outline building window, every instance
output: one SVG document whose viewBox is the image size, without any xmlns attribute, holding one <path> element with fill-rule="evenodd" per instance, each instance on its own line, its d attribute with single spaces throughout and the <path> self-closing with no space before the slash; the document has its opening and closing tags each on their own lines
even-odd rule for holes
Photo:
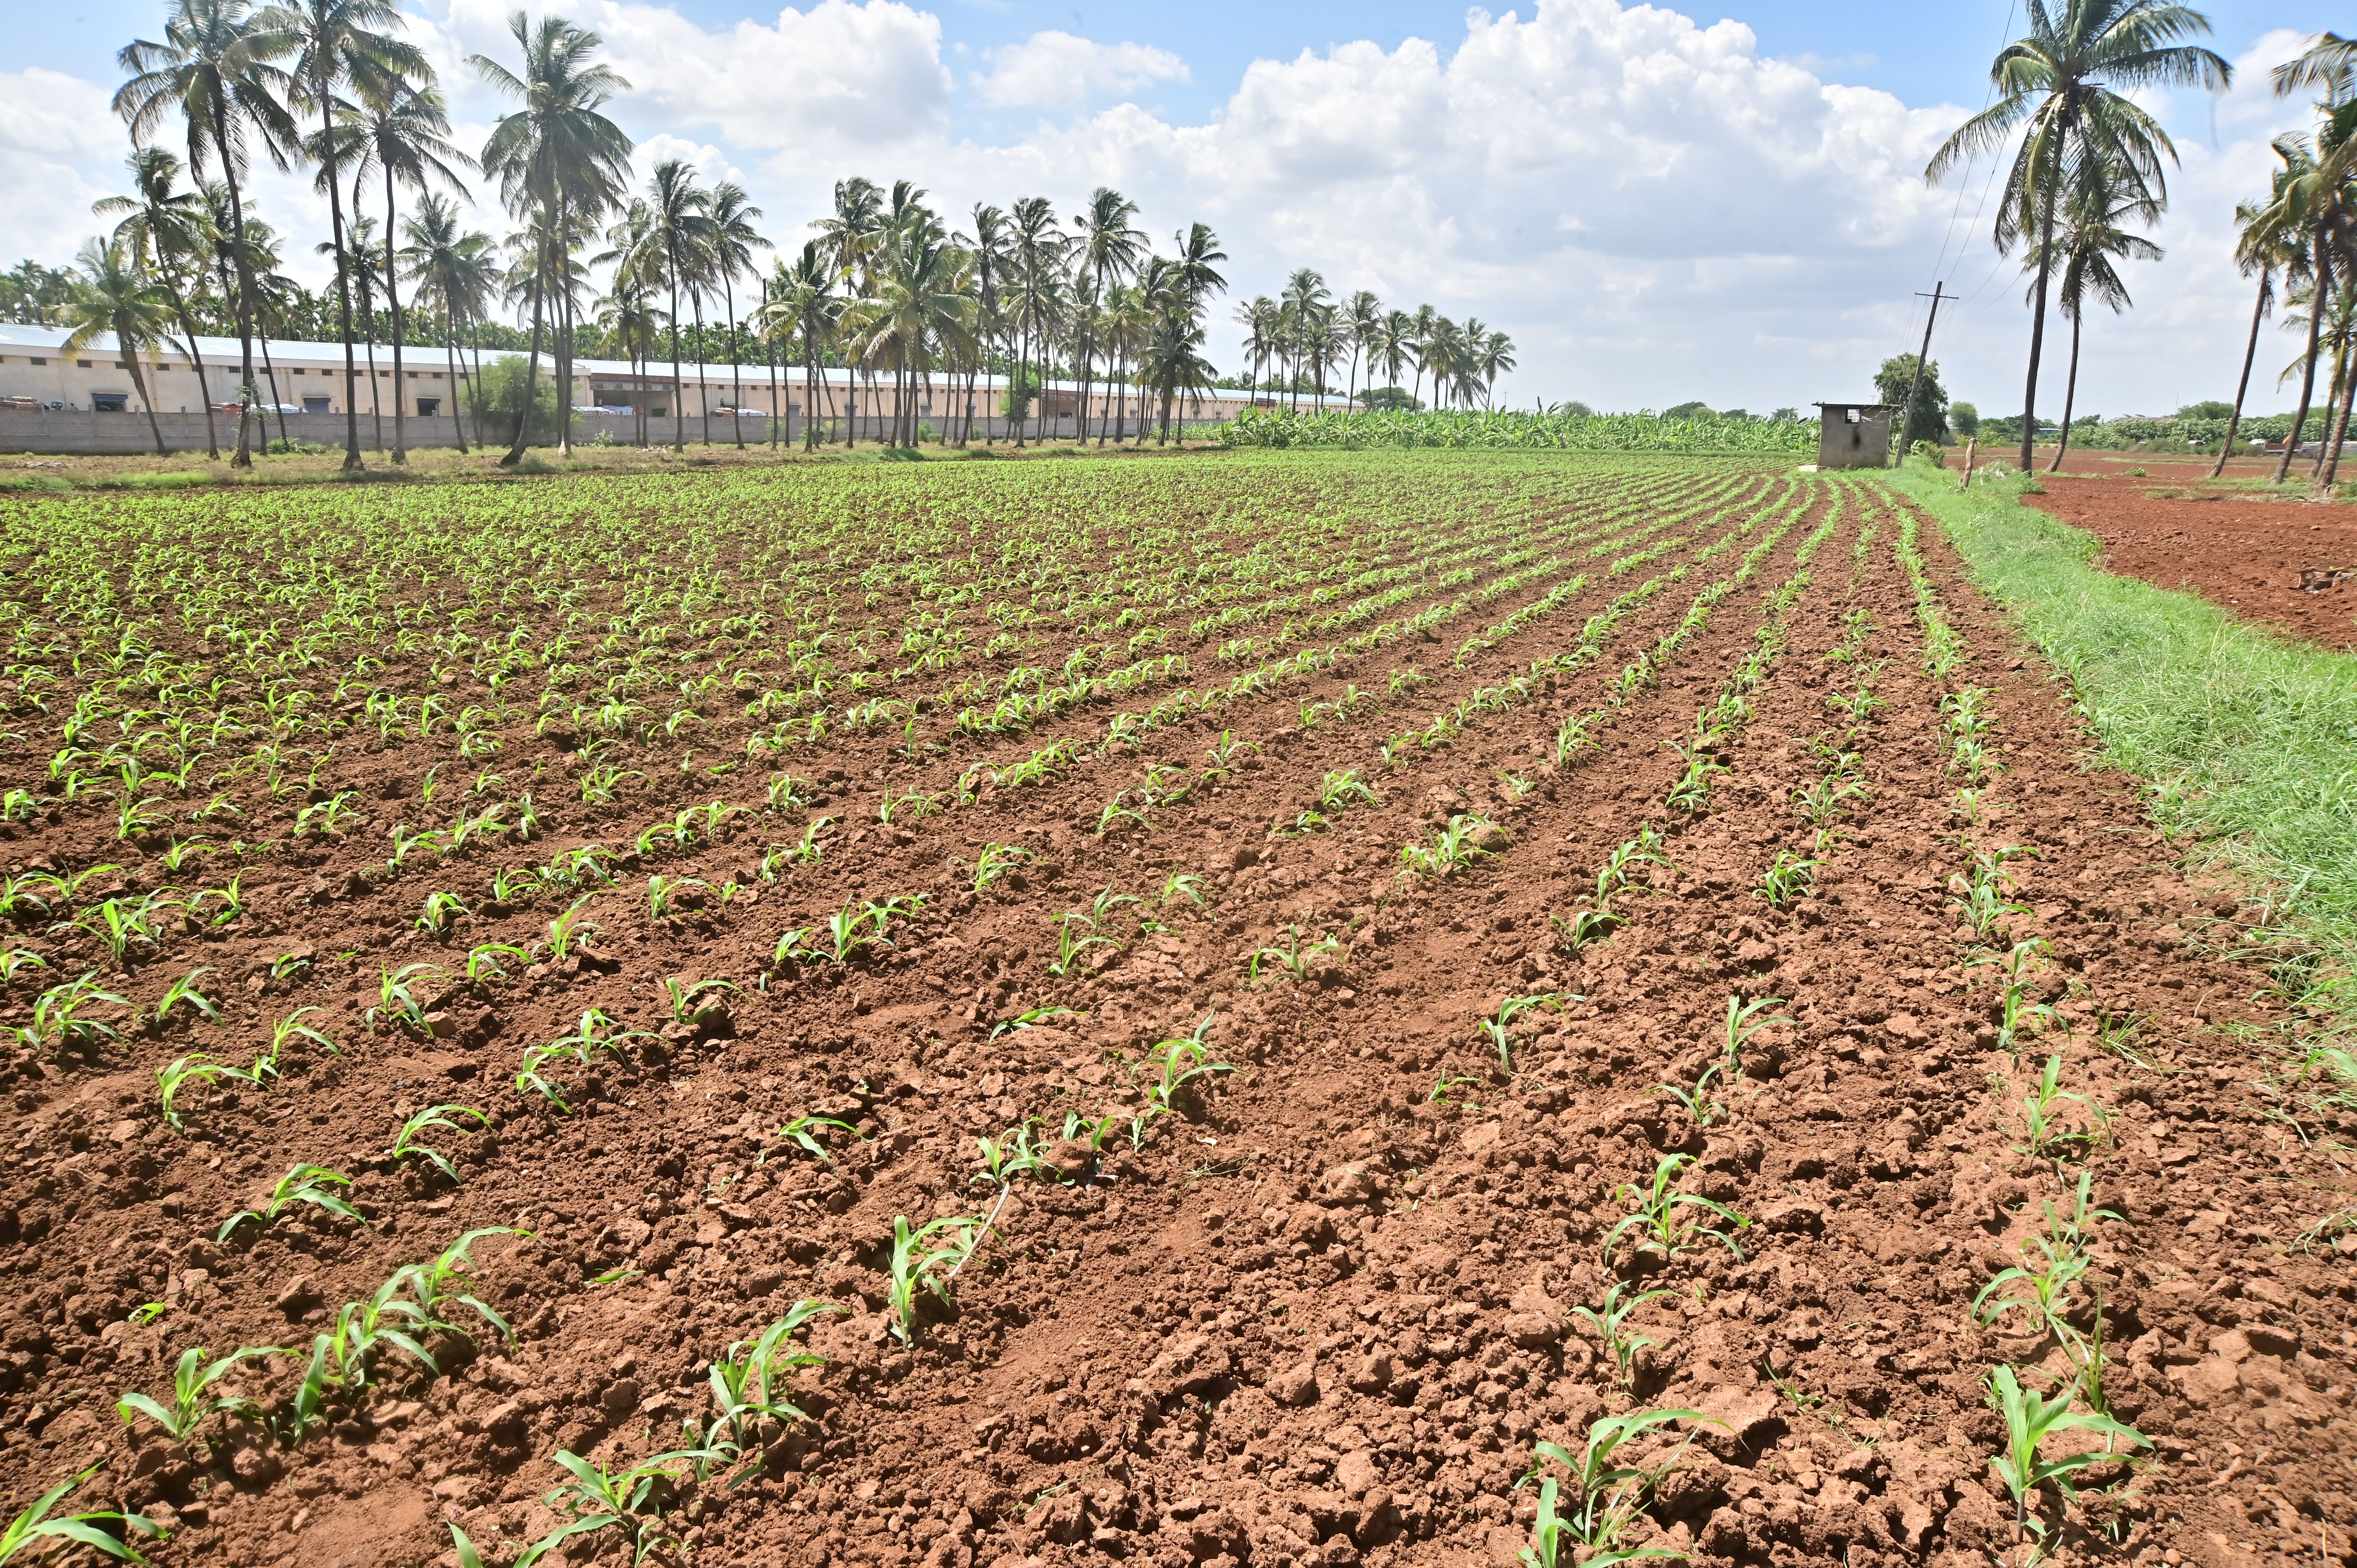
<svg viewBox="0 0 2357 1568">
<path fill-rule="evenodd" d="M 44 366 L 48 362 L 45 357 L 30 357 L 29 362 L 36 366 Z"/>
<path fill-rule="evenodd" d="M 88 360 L 80 360 L 76 361 L 77 368 L 91 368 L 91 361 Z"/>
<path fill-rule="evenodd" d="M 437 397 L 422 397 L 417 400 L 417 413 L 424 418 L 437 415 L 441 400 Z"/>
<path fill-rule="evenodd" d="M 303 410 L 307 414 L 325 414 L 332 413 L 331 399 L 326 396 L 307 395 L 303 398 Z"/>
</svg>

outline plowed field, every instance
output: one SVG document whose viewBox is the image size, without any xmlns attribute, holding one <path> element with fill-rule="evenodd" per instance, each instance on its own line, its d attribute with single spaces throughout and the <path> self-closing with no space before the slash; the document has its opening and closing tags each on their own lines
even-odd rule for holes
<svg viewBox="0 0 2357 1568">
<path fill-rule="evenodd" d="M 1 509 L 11 1120 L 0 1216 L 0 1482 L 11 1511 L 102 1463 L 53 1514 L 135 1509 L 151 1561 L 272 1565 L 571 1563 L 1286 1565 L 1570 1562 L 1644 1546 L 1708 1564 L 2023 1562 L 2034 1533 L 2061 1560 L 2242 1563 L 2350 1553 L 2352 1206 L 2338 1166 L 2357 1114 L 2293 1068 L 2312 1023 L 2235 950 L 2236 890 L 2186 883 L 2128 779 L 2096 768 L 2066 688 L 2012 639 L 1932 530 L 1881 485 L 1738 461 L 1336 453 L 993 464 L 47 501 Z"/>
</svg>

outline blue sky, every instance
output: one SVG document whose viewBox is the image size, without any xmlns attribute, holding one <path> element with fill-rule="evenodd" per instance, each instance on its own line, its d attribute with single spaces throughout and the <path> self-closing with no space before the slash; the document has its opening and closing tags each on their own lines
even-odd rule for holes
<svg viewBox="0 0 2357 1568">
<path fill-rule="evenodd" d="M 1360 287 L 1508 329 L 1523 349 L 1509 394 L 1653 407 L 1692 397 L 1756 408 L 1859 394 L 1874 363 L 1921 331 L 1914 294 L 1940 276 L 1965 294 L 1934 347 L 1953 391 L 1992 411 L 2018 407 L 2023 317 L 2016 273 L 1986 243 L 1982 171 L 1936 192 L 1919 180 L 1923 156 L 1985 93 L 1988 60 L 2018 17 L 2007 3 L 1844 6 L 1781 0 L 1651 7 L 1568 0 L 1494 12 L 1406 2 L 1077 5 L 1017 0 L 813 0 L 785 13 L 707 0 L 565 0 L 564 12 L 599 30 L 639 90 L 615 106 L 646 164 L 670 155 L 747 184 L 781 241 L 798 236 L 842 174 L 915 177 L 951 212 L 1038 191 L 1069 209 L 1099 182 L 1135 196 L 1157 238 L 1199 217 L 1220 229 L 1238 295 L 1274 291 L 1292 267 L 1317 266 L 1339 293 Z M 2347 20 L 2321 3 L 2211 4 L 2216 46 L 2253 80 L 2222 102 L 2196 94 L 2155 101 L 2183 153 L 2159 264 L 2134 270 L 2135 313 L 2090 321 L 2081 407 L 2142 413 L 2221 392 L 2237 356 L 2248 297 L 2228 258 L 2233 201 L 2265 187 L 2267 135 L 2305 117 L 2255 82 L 2304 33 Z M 124 137 L 104 110 L 117 47 L 161 22 L 156 0 L 18 4 L 0 60 L 0 252 L 62 263 L 89 231 L 88 202 L 116 184 Z M 417 38 L 441 60 L 464 145 L 499 110 L 459 64 L 469 48 L 500 53 L 506 0 L 405 0 Z M 266 174 L 256 182 L 262 210 L 307 244 L 325 220 L 301 179 Z M 1224 327 L 1213 354 L 1234 361 Z"/>
</svg>

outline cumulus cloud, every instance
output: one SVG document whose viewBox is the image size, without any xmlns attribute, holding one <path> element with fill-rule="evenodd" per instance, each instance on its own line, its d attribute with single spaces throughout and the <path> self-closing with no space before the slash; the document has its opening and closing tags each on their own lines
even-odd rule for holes
<svg viewBox="0 0 2357 1568">
<path fill-rule="evenodd" d="M 951 76 L 941 57 L 940 18 L 896 0 L 825 0 L 806 9 L 784 8 L 769 24 L 747 18 L 722 31 L 706 31 L 671 8 L 625 0 L 597 0 L 567 9 L 570 19 L 601 36 L 612 62 L 633 88 L 609 110 L 640 134 L 708 129 L 738 149 L 833 157 L 938 140 L 947 134 Z M 518 51 L 506 27 L 511 0 L 440 0 L 414 26 L 437 36 L 432 46 L 464 108 L 492 113 L 499 105 L 456 60 L 469 51 L 510 61 Z"/>
<path fill-rule="evenodd" d="M 1039 31 L 1023 43 L 985 51 L 992 70 L 973 79 L 980 101 L 991 106 L 1072 109 L 1107 94 L 1131 92 L 1158 81 L 1190 81 L 1187 62 L 1170 51 L 1133 42 L 1103 44 L 1060 30 Z"/>
<path fill-rule="evenodd" d="M 95 226 L 89 207 L 107 191 L 94 182 L 128 150 L 119 122 L 109 107 L 109 92 L 96 84 L 54 70 L 35 68 L 0 73 L 0 255 L 29 257 L 50 265 L 63 265 Z"/>
</svg>

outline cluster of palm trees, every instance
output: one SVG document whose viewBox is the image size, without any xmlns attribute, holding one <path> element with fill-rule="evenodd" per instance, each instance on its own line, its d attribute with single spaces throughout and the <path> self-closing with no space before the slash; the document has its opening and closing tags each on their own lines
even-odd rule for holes
<svg viewBox="0 0 2357 1568">
<path fill-rule="evenodd" d="M 2314 91 L 2319 124 L 2314 135 L 2294 133 L 2272 143 L 2282 166 L 2274 172 L 2267 199 L 2238 204 L 2237 263 L 2258 284 L 2251 328 L 2226 440 L 2212 474 L 2222 473 L 2242 416 L 2261 328 L 2279 292 L 2288 306 L 2284 324 L 2304 331 L 2305 346 L 2277 380 L 2300 377 L 2301 395 L 2273 479 L 2285 481 L 2314 403 L 2319 366 L 2330 353 L 2320 447 L 2312 473 L 2321 493 L 2333 485 L 2357 382 L 2357 42 L 2328 32 L 2273 73 L 2272 85 L 2278 97 Z"/>
<path fill-rule="evenodd" d="M 1386 307 L 1372 291 L 1358 291 L 1338 305 L 1317 270 L 1296 270 L 1279 297 L 1260 296 L 1237 307 L 1234 319 L 1244 331 L 1244 349 L 1252 366 L 1248 385 L 1256 391 L 1270 362 L 1276 363 L 1295 405 L 1305 389 L 1323 397 L 1331 374 L 1348 361 L 1346 397 L 1356 402 L 1362 358 L 1371 390 L 1379 369 L 1389 390 L 1398 391 L 1404 372 L 1414 367 L 1415 386 L 1407 392 L 1408 406 L 1415 406 L 1428 373 L 1436 404 L 1466 406 L 1492 401 L 1497 376 L 1515 367 L 1512 339 L 1474 318 L 1456 324 L 1426 305 L 1412 312 Z"/>
<path fill-rule="evenodd" d="M 2174 146 L 2158 121 L 2128 95 L 2141 90 L 2190 85 L 2219 91 L 2232 84 L 2231 65 L 2215 52 L 2187 41 L 2210 30 L 2201 12 L 2161 0 L 2031 0 L 2030 32 L 2000 50 L 1991 70 L 1996 99 L 1956 131 L 1931 159 L 1925 177 L 1934 182 L 2018 135 L 1994 230 L 1999 251 L 2023 252 L 2033 319 L 2018 456 L 2025 472 L 2031 467 L 2037 392 L 2050 302 L 2071 322 L 2072 340 L 2061 433 L 2049 469 L 2059 468 L 2069 444 L 2084 312 L 2092 306 L 2120 312 L 2132 303 L 2116 263 L 2163 255 L 2136 228 L 2156 223 L 2167 208 L 2165 166 L 2177 160 Z M 2281 162 L 2267 199 L 2238 206 L 2237 263 L 2258 285 L 2241 378 L 2214 474 L 2222 472 L 2240 426 L 2261 327 L 2280 294 L 2307 342 L 2281 380 L 2299 375 L 2302 392 L 2274 478 L 2286 478 L 2314 403 L 2318 369 L 2329 351 L 2324 430 L 2315 471 L 2319 486 L 2331 486 L 2357 386 L 2357 43 L 2326 32 L 2271 77 L 2277 96 L 2319 92 L 2317 133 L 2283 135 L 2273 144 Z"/>
<path fill-rule="evenodd" d="M 1214 371 L 1201 355 L 1208 303 L 1225 287 L 1218 237 L 1200 222 L 1175 234 L 1171 255 L 1154 252 L 1132 200 L 1100 187 L 1066 227 L 1047 198 L 1023 197 L 1006 209 L 981 202 L 954 232 L 914 183 L 845 178 L 799 252 L 761 269 L 754 252 L 775 249 L 753 225 L 763 214 L 732 181 L 706 188 L 683 162 L 664 161 L 608 228 L 592 264 L 612 267 L 610 291 L 594 306 L 597 323 L 637 372 L 669 349 L 674 445 L 686 438 L 680 365 L 683 312 L 694 313 L 699 342 L 707 307 L 724 314 L 731 355 L 731 412 L 743 402 L 739 317 L 765 354 L 774 410 L 782 370 L 801 366 L 807 446 L 837 421 L 825 365 L 851 366 L 840 423 L 846 446 L 857 440 L 863 381 L 870 411 L 880 406 L 879 379 L 892 387 L 881 439 L 905 448 L 920 439 L 920 404 L 942 395 L 957 411 L 939 427 L 939 439 L 966 441 L 984 418 L 981 376 L 1005 372 L 1008 393 L 997 411 L 1020 446 L 1050 414 L 1039 388 L 1057 374 L 1072 378 L 1075 435 L 1118 443 L 1148 429 L 1150 410 L 1159 407 L 1163 440 L 1179 399 L 1209 390 Z M 702 411 L 708 442 L 710 403 Z"/>
<path fill-rule="evenodd" d="M 257 159 L 315 170 L 330 234 L 336 331 L 344 347 L 346 468 L 361 467 L 358 398 L 363 351 L 375 387 L 376 322 L 389 320 L 393 386 L 404 387 L 411 317 L 437 320 L 453 383 L 483 383 L 457 357 L 461 333 L 508 309 L 529 325 L 522 406 L 505 463 L 518 462 L 532 439 L 543 356 L 551 360 L 562 411 L 551 435 L 568 445 L 575 345 L 588 332 L 640 371 L 670 360 L 673 442 L 683 442 L 683 317 L 726 319 L 737 405 L 746 334 L 765 349 L 774 395 L 781 367 L 800 364 L 805 382 L 805 442 L 833 424 L 826 364 L 854 369 L 841 424 L 856 440 L 863 381 L 869 410 L 891 382 L 889 442 L 912 445 L 920 385 L 963 408 L 952 422 L 962 441 L 974 432 L 985 373 L 1005 379 L 1005 398 L 995 411 L 1023 443 L 1042 423 L 1069 413 L 1082 441 L 1141 439 L 1157 417 L 1165 441 L 1178 403 L 1214 384 L 1205 355 L 1205 315 L 1225 285 L 1218 238 L 1200 222 L 1175 234 L 1168 255 L 1137 226 L 1137 205 L 1109 188 L 1097 189 L 1068 222 L 1045 197 L 976 206 L 955 232 L 913 184 L 843 180 L 800 253 L 777 258 L 765 274 L 761 212 L 734 182 L 700 182 L 684 162 L 659 164 L 640 192 L 630 190 L 630 140 L 604 111 L 630 88 L 600 58 L 602 43 L 565 18 L 509 18 L 515 58 L 468 57 L 467 64 L 510 102 L 479 156 L 457 148 L 431 61 L 401 37 L 396 0 L 174 0 L 160 38 L 129 44 L 115 110 L 128 122 L 134 148 L 130 193 L 98 203 L 113 231 L 81 257 L 81 280 L 65 313 L 83 339 L 113 333 L 149 406 L 141 355 L 177 338 L 197 372 L 210 421 L 217 406 L 236 409 L 234 463 L 251 464 L 264 379 L 275 385 L 268 340 L 303 294 L 284 271 L 277 236 L 252 210 L 251 176 Z M 1474 322 L 1383 309 L 1371 294 L 1336 307 L 1321 278 L 1296 273 L 1280 300 L 1258 299 L 1242 311 L 1255 390 L 1272 362 L 1319 394 L 1346 356 L 1354 393 L 1362 360 L 1396 381 L 1411 362 L 1437 401 L 1469 403 L 1489 396 L 1513 349 L 1505 336 Z M 199 319 L 226 314 L 239 340 L 232 400 L 216 406 L 197 338 Z M 500 242 L 465 230 L 455 199 L 479 175 L 495 182 L 515 232 Z M 406 408 L 393 398 L 392 461 L 406 461 Z M 1061 376 L 1075 383 L 1060 409 L 1039 390 Z"/>
<path fill-rule="evenodd" d="M 2156 118 L 2129 95 L 2140 90 L 2191 85 L 2222 91 L 2231 81 L 2230 64 L 2212 50 L 2182 40 L 2209 33 L 2207 17 L 2190 8 L 2159 0 L 2032 0 L 2027 10 L 2031 31 L 2002 48 L 1992 66 L 1995 101 L 1948 137 L 1926 166 L 1926 178 L 1935 183 L 1981 153 L 1996 151 L 2020 133 L 2002 192 L 1993 236 L 2001 253 L 2023 249 L 2033 320 L 2018 456 L 2023 472 L 2031 467 L 2037 392 L 2050 301 L 2072 323 L 2062 442 L 2067 445 L 2084 311 L 2091 304 L 2121 312 L 2131 302 L 2115 263 L 2125 258 L 2158 259 L 2161 252 L 2130 227 L 2156 222 L 2167 208 L 2165 165 L 2176 161 L 2174 145 Z"/>
</svg>

